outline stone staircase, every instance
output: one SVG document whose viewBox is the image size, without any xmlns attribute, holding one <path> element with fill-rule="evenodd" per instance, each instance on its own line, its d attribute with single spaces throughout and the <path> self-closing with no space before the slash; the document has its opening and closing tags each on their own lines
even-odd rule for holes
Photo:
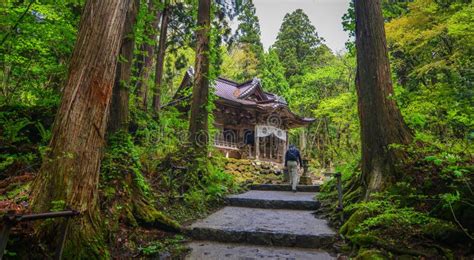
<svg viewBox="0 0 474 260">
<path fill-rule="evenodd" d="M 336 234 L 328 225 L 326 220 L 317 218 L 313 213 L 321 204 L 313 199 L 320 186 L 298 186 L 298 193 L 292 193 L 288 185 L 253 185 L 250 191 L 242 194 L 227 196 L 227 206 L 204 219 L 196 222 L 188 227 L 190 236 L 195 240 L 187 245 L 193 250 L 185 259 L 255 259 L 259 258 L 268 259 L 334 259 L 331 255 L 319 249 L 328 247 L 333 243 Z"/>
</svg>

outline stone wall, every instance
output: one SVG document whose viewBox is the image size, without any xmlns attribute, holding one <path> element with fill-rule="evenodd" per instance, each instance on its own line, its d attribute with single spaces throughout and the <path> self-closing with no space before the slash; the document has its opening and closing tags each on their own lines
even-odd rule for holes
<svg viewBox="0 0 474 260">
<path fill-rule="evenodd" d="M 283 182 L 283 166 L 273 163 L 253 160 L 243 159 L 234 159 L 230 158 L 225 161 L 225 168 L 226 172 L 232 175 L 236 178 L 236 181 L 243 185 L 248 184 L 265 184 L 267 183 L 278 184 Z"/>
</svg>

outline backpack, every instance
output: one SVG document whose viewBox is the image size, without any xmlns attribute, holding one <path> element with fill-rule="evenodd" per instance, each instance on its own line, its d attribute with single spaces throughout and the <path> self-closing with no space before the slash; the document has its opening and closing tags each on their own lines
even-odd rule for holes
<svg viewBox="0 0 474 260">
<path fill-rule="evenodd" d="M 295 149 L 290 149 L 289 151 L 288 149 L 287 156 L 287 160 L 292 161 L 297 161 L 298 159 L 298 151 Z"/>
</svg>

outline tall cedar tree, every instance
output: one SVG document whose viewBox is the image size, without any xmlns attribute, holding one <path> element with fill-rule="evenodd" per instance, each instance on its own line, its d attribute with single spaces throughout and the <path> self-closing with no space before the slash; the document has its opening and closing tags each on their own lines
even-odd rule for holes
<svg viewBox="0 0 474 260">
<path fill-rule="evenodd" d="M 285 74 L 287 78 L 294 75 L 301 75 L 303 72 L 303 68 L 307 66 L 311 66 L 317 52 L 316 50 L 322 40 L 319 38 L 315 28 L 311 23 L 307 15 L 300 9 L 298 9 L 293 12 L 285 15 L 276 40 L 273 46 L 281 61 L 284 61 L 284 65 L 286 70 Z"/>
<path fill-rule="evenodd" d="M 163 74 L 163 69 L 166 51 L 167 43 L 167 39 L 169 18 L 171 14 L 172 10 L 172 6 L 168 4 L 163 11 L 160 33 L 158 49 L 156 61 L 155 74 L 155 83 L 153 97 L 153 110 L 156 116 L 157 116 L 160 111 L 161 103 L 161 93 Z"/>
<path fill-rule="evenodd" d="M 209 79 L 210 59 L 209 55 L 210 47 L 210 18 L 211 0 L 199 0 L 198 16 L 196 36 L 197 42 L 196 55 L 194 84 L 192 94 L 191 111 L 189 127 L 189 140 L 195 152 L 199 152 L 202 157 L 207 156 L 208 132 L 208 113 L 207 109 L 209 92 Z"/>
<path fill-rule="evenodd" d="M 355 0 L 357 63 L 357 77 L 356 81 L 358 96 L 358 108 L 361 125 L 362 161 L 362 173 L 363 183 L 366 189 L 365 198 L 368 199 L 371 193 L 382 190 L 388 186 L 393 180 L 399 177 L 401 173 L 397 171 L 396 165 L 401 163 L 406 154 L 389 146 L 393 144 L 409 144 L 412 140 L 412 134 L 406 125 L 393 97 L 393 89 L 385 35 L 384 24 L 380 0 Z"/>
<path fill-rule="evenodd" d="M 241 4 L 241 8 L 239 16 L 237 18 L 239 24 L 233 39 L 237 46 L 242 45 L 248 45 L 250 49 L 255 55 L 259 61 L 263 61 L 263 46 L 261 42 L 261 33 L 259 21 L 258 17 L 256 15 L 256 10 L 252 0 L 243 0 Z"/>
<path fill-rule="evenodd" d="M 126 20 L 124 28 L 122 44 L 120 54 L 121 59 L 117 65 L 117 69 L 112 97 L 108 127 L 108 132 L 113 133 L 122 129 L 127 131 L 129 120 L 129 90 L 131 78 L 133 62 L 133 56 L 135 45 L 134 26 L 136 22 L 140 0 L 131 0 L 129 9 L 126 16 Z"/>
<path fill-rule="evenodd" d="M 98 189 L 99 171 L 105 139 L 105 135 L 110 102 L 115 79 L 116 67 L 122 41 L 123 29 L 130 0 L 90 0 L 86 3 L 81 20 L 77 40 L 69 67 L 69 74 L 54 125 L 48 153 L 32 186 L 32 208 L 34 212 L 45 212 L 50 211 L 53 205 L 63 204 L 80 212 L 81 216 L 71 220 L 65 246 L 65 252 L 71 253 L 70 258 L 91 258 L 100 254 L 99 250 L 101 238 L 100 221 L 98 206 Z M 59 234 L 58 229 L 60 221 L 56 225 L 40 226 L 39 234 L 44 242 L 54 245 L 58 240 Z"/>
<path fill-rule="evenodd" d="M 154 55 L 156 43 L 156 39 L 158 34 L 158 27 L 162 12 L 161 11 L 161 7 L 158 3 L 162 2 L 158 0 L 150 0 L 148 4 L 148 9 L 153 15 L 153 19 L 151 24 L 146 24 L 144 33 L 145 35 L 145 40 L 141 47 L 141 51 L 145 53 L 144 57 L 140 54 L 138 66 L 138 79 L 136 85 L 137 91 L 137 95 L 139 99 L 138 104 L 141 109 L 146 110 L 148 105 L 148 99 L 149 85 L 152 67 L 153 67 Z"/>
<path fill-rule="evenodd" d="M 285 73 L 285 69 L 279 59 L 278 55 L 274 49 L 270 49 L 269 52 L 264 55 L 264 62 L 262 72 L 262 81 L 263 85 L 267 91 L 278 94 L 283 96 L 287 95 L 287 93 L 289 86 L 284 74 Z"/>
</svg>

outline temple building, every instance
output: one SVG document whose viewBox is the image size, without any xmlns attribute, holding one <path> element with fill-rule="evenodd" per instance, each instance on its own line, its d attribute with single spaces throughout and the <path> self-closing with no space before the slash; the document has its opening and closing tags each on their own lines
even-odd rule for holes
<svg viewBox="0 0 474 260">
<path fill-rule="evenodd" d="M 219 77 L 215 82 L 213 87 L 216 95 L 214 115 L 215 120 L 214 125 L 219 131 L 214 137 L 213 143 L 215 147 L 224 153 L 226 157 L 241 159 L 255 159 L 280 163 L 284 163 L 284 155 L 288 145 L 288 130 L 293 128 L 304 127 L 315 120 L 311 118 L 303 118 L 291 112 L 286 101 L 281 97 L 269 92 L 265 92 L 259 79 L 257 78 L 241 83 Z M 174 104 L 180 111 L 189 111 L 189 104 L 180 101 L 190 98 L 194 70 L 190 68 L 184 77 L 173 99 Z"/>
</svg>

